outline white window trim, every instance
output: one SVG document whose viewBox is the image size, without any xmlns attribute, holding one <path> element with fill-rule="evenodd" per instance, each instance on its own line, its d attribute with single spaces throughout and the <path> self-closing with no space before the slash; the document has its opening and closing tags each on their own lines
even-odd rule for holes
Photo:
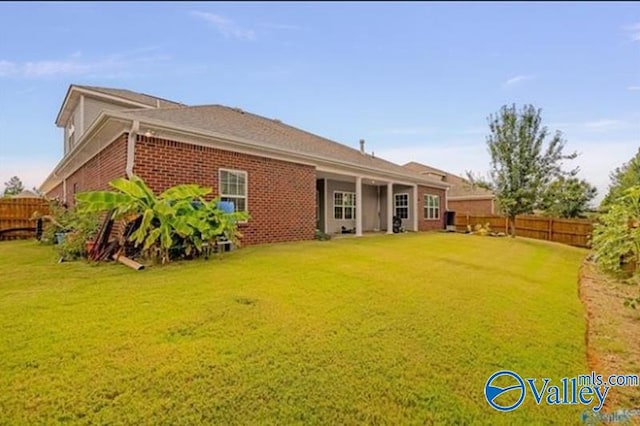
<svg viewBox="0 0 640 426">
<path fill-rule="evenodd" d="M 356 197 L 356 193 L 349 191 L 341 191 L 333 191 L 333 199 L 332 197 L 333 205 L 333 220 L 340 221 L 354 221 L 356 218 L 356 208 L 357 204 Z M 338 193 L 343 194 L 343 203 L 340 207 L 342 208 L 342 218 L 335 218 L 335 208 L 337 207 L 335 201 L 335 194 Z M 349 194 L 353 195 L 354 201 L 354 205 L 350 206 L 344 204 L 344 195 Z M 350 219 L 346 219 L 344 212 L 345 207 L 351 207 L 353 210 L 353 217 Z"/>
<path fill-rule="evenodd" d="M 397 214 L 397 209 L 398 207 L 407 209 L 407 218 L 402 218 L 402 220 L 410 220 L 411 216 L 411 210 L 410 205 L 411 205 L 409 193 L 394 193 L 393 196 L 393 201 L 394 199 L 393 206 L 393 216 L 397 216 L 399 217 Z M 398 206 L 397 203 L 397 198 L 395 197 L 402 195 L 403 195 L 407 197 L 407 205 L 405 206 Z"/>
<path fill-rule="evenodd" d="M 248 175 L 247 171 L 234 169 L 222 168 L 218 168 L 218 193 L 221 198 L 244 198 L 245 202 L 245 212 L 249 213 L 249 186 Z M 226 172 L 243 174 L 245 179 L 245 196 L 231 195 L 224 195 L 222 192 L 222 172 Z M 238 223 L 247 223 L 247 220 Z"/>
<path fill-rule="evenodd" d="M 441 206 L 440 199 L 441 199 L 440 195 L 430 194 L 424 194 L 424 198 L 423 211 L 424 220 L 434 220 L 432 221 L 440 220 L 441 214 L 440 216 Z M 434 218 L 429 218 L 426 213 L 429 209 L 434 209 L 434 207 L 429 207 L 427 201 L 428 197 L 432 197 L 437 199 L 438 200 L 437 209 L 437 216 Z"/>
<path fill-rule="evenodd" d="M 75 121 L 73 115 L 72 115 L 67 125 L 66 130 L 66 142 L 68 149 L 68 151 L 71 151 L 74 147 L 76 143 L 77 138 L 76 137 Z"/>
</svg>

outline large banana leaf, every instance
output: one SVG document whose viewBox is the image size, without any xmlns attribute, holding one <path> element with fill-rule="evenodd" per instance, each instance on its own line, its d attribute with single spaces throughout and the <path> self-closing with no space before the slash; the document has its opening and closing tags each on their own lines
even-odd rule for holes
<svg viewBox="0 0 640 426">
<path fill-rule="evenodd" d="M 169 200 L 180 200 L 198 198 L 204 197 L 212 192 L 212 188 L 207 188 L 194 184 L 182 184 L 170 188 L 163 192 L 159 197 L 160 199 Z"/>
<path fill-rule="evenodd" d="M 139 178 L 132 177 L 132 179 L 128 180 L 124 178 L 117 178 L 110 182 L 109 185 L 125 194 L 142 201 L 149 202 L 154 198 L 152 192 L 145 190 L 146 185 L 141 186 Z"/>
<path fill-rule="evenodd" d="M 88 213 L 99 212 L 114 209 L 120 209 L 124 206 L 127 206 L 135 202 L 135 199 L 130 196 L 130 195 L 107 191 L 93 191 L 76 194 L 76 199 L 79 203 L 78 208 L 82 213 Z"/>
</svg>

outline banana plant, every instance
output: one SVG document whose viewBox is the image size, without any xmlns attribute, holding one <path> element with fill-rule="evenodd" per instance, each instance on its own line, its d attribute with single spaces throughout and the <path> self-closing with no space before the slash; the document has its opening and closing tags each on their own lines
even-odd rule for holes
<svg viewBox="0 0 640 426">
<path fill-rule="evenodd" d="M 169 249 L 174 245 L 174 236 L 178 236 L 186 240 L 191 240 L 197 227 L 191 218 L 195 216 L 195 210 L 191 204 L 193 199 L 201 199 L 211 193 L 211 189 L 194 184 L 177 185 L 168 189 L 158 196 L 137 176 L 133 176 L 129 179 L 117 178 L 108 184 L 118 191 L 94 191 L 81 193 L 76 195 L 79 212 L 90 213 L 114 209 L 114 217 L 119 218 L 129 216 L 133 214 L 142 216 L 141 223 L 137 230 L 131 234 L 130 240 L 148 252 L 153 248 L 158 248 L 161 253 L 163 263 L 169 260 Z"/>
</svg>

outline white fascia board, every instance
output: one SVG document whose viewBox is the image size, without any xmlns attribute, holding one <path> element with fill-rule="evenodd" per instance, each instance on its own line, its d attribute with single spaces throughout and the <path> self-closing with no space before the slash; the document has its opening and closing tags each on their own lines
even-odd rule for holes
<svg viewBox="0 0 640 426">
<path fill-rule="evenodd" d="M 64 125 L 61 121 L 63 113 L 65 112 L 72 96 L 76 93 L 106 100 L 119 103 L 147 109 L 152 109 L 156 108 L 153 106 L 130 100 L 120 97 L 86 89 L 77 87 L 73 85 L 71 85 L 62 104 L 54 124 L 61 128 Z"/>
</svg>

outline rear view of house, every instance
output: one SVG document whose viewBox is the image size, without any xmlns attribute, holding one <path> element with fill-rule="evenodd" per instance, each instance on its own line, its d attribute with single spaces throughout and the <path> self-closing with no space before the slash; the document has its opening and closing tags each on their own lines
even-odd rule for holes
<svg viewBox="0 0 640 426">
<path fill-rule="evenodd" d="M 370 231 L 392 232 L 393 216 L 400 218 L 405 229 L 419 231 L 442 229 L 448 184 L 367 153 L 364 141 L 355 149 L 269 118 L 221 105 L 192 106 L 126 90 L 73 85 L 68 90 L 55 123 L 64 130 L 64 156 L 42 185 L 41 190 L 50 197 L 58 197 L 73 206 L 75 194 L 82 191 L 108 189 L 108 182 L 117 177 L 139 175 L 157 193 L 179 183 L 194 183 L 213 188 L 214 194 L 234 203 L 235 209 L 249 212 L 250 220 L 241 226 L 244 244 L 252 244 L 313 239 L 316 228 L 331 234 L 351 229 L 357 235 Z"/>
</svg>

